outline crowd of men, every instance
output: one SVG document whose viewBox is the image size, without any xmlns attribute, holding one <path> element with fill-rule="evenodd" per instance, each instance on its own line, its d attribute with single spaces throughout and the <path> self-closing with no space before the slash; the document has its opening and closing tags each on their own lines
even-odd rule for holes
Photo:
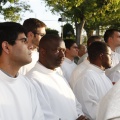
<svg viewBox="0 0 120 120">
<path fill-rule="evenodd" d="M 29 18 L 24 21 L 23 25 L 13 22 L 4 22 L 0 23 L 0 90 L 0 120 L 120 120 L 120 111 L 119 113 L 120 105 L 120 80 L 120 51 L 119 53 L 120 45 L 120 31 L 116 29 L 109 29 L 104 33 L 104 42 L 101 37 L 97 36 L 91 36 L 87 41 L 87 48 L 83 45 L 77 45 L 75 41 L 76 40 L 68 39 L 64 41 L 58 36 L 51 34 L 46 34 L 46 25 L 41 21 L 35 18 Z"/>
</svg>

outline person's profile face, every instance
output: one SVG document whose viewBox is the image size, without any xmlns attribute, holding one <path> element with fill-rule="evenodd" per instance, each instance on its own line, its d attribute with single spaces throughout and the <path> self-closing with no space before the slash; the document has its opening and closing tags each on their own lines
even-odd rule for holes
<svg viewBox="0 0 120 120">
<path fill-rule="evenodd" d="M 48 68 L 53 69 L 54 69 L 60 66 L 62 62 L 64 59 L 65 53 L 64 55 L 65 49 L 63 46 L 61 41 L 59 40 L 52 40 L 49 45 L 47 49 L 46 58 L 47 63 L 46 61 L 46 63 L 48 67 Z"/>
<path fill-rule="evenodd" d="M 16 40 L 14 45 L 10 47 L 10 54 L 9 55 L 12 60 L 21 66 L 22 66 L 31 62 L 32 61 L 31 54 L 31 49 L 33 48 L 29 47 L 28 46 L 28 42 L 26 37 L 24 33 L 20 33 L 19 35 L 18 33 L 18 36 Z"/>
<path fill-rule="evenodd" d="M 114 32 L 113 36 L 112 37 L 112 38 L 114 42 L 113 42 L 115 46 L 116 47 L 120 46 L 120 32 L 116 32 L 118 31 Z"/>
<path fill-rule="evenodd" d="M 35 45 L 37 48 L 39 45 L 39 43 L 41 39 L 46 33 L 45 27 L 41 27 L 37 28 L 36 32 L 34 34 L 34 38 L 32 42 L 34 46 Z"/>
<path fill-rule="evenodd" d="M 110 47 L 107 47 L 107 51 L 103 53 L 102 66 L 106 69 L 111 67 L 112 64 L 111 53 L 112 55 Z"/>
<path fill-rule="evenodd" d="M 79 56 L 78 55 L 78 50 L 79 52 L 77 44 L 75 43 L 70 47 L 69 54 L 73 57 Z"/>
</svg>

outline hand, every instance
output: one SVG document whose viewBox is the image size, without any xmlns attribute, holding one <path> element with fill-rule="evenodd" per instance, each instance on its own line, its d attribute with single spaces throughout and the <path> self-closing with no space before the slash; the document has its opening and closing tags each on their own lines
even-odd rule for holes
<svg viewBox="0 0 120 120">
<path fill-rule="evenodd" d="M 80 117 L 75 120 L 89 120 L 86 116 L 82 115 Z"/>
</svg>

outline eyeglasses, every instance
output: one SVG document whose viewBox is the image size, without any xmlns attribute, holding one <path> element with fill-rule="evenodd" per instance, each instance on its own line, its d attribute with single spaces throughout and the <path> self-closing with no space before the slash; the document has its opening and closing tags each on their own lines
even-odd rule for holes
<svg viewBox="0 0 120 120">
<path fill-rule="evenodd" d="M 107 53 L 103 53 L 103 54 L 107 54 L 107 55 L 111 56 L 112 54 Z"/>
<path fill-rule="evenodd" d="M 39 33 L 33 33 L 38 35 L 42 37 L 46 34 Z"/>
<path fill-rule="evenodd" d="M 18 39 L 16 40 L 21 40 L 23 42 L 27 42 L 28 40 L 26 37 L 24 38 Z"/>
<path fill-rule="evenodd" d="M 76 46 L 72 46 L 72 48 L 78 49 L 78 47 Z"/>
</svg>

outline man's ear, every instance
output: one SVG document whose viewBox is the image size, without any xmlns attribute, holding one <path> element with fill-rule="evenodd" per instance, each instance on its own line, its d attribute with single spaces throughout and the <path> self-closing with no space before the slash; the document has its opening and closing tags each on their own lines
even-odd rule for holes
<svg viewBox="0 0 120 120">
<path fill-rule="evenodd" d="M 27 33 L 27 36 L 29 39 L 34 37 L 34 33 L 30 31 L 30 32 Z"/>
<path fill-rule="evenodd" d="M 8 42 L 7 41 L 3 41 L 2 44 L 2 48 L 5 53 L 9 54 L 9 46 L 10 46 Z"/>
<path fill-rule="evenodd" d="M 103 53 L 102 52 L 99 56 L 101 61 L 103 58 Z"/>
<path fill-rule="evenodd" d="M 42 48 L 39 49 L 40 55 L 44 57 L 46 54 L 46 50 Z"/>
<path fill-rule="evenodd" d="M 65 53 L 68 53 L 69 51 L 68 47 L 67 49 L 66 47 Z"/>
<path fill-rule="evenodd" d="M 108 43 L 113 43 L 113 38 L 111 37 L 108 38 Z"/>
</svg>

